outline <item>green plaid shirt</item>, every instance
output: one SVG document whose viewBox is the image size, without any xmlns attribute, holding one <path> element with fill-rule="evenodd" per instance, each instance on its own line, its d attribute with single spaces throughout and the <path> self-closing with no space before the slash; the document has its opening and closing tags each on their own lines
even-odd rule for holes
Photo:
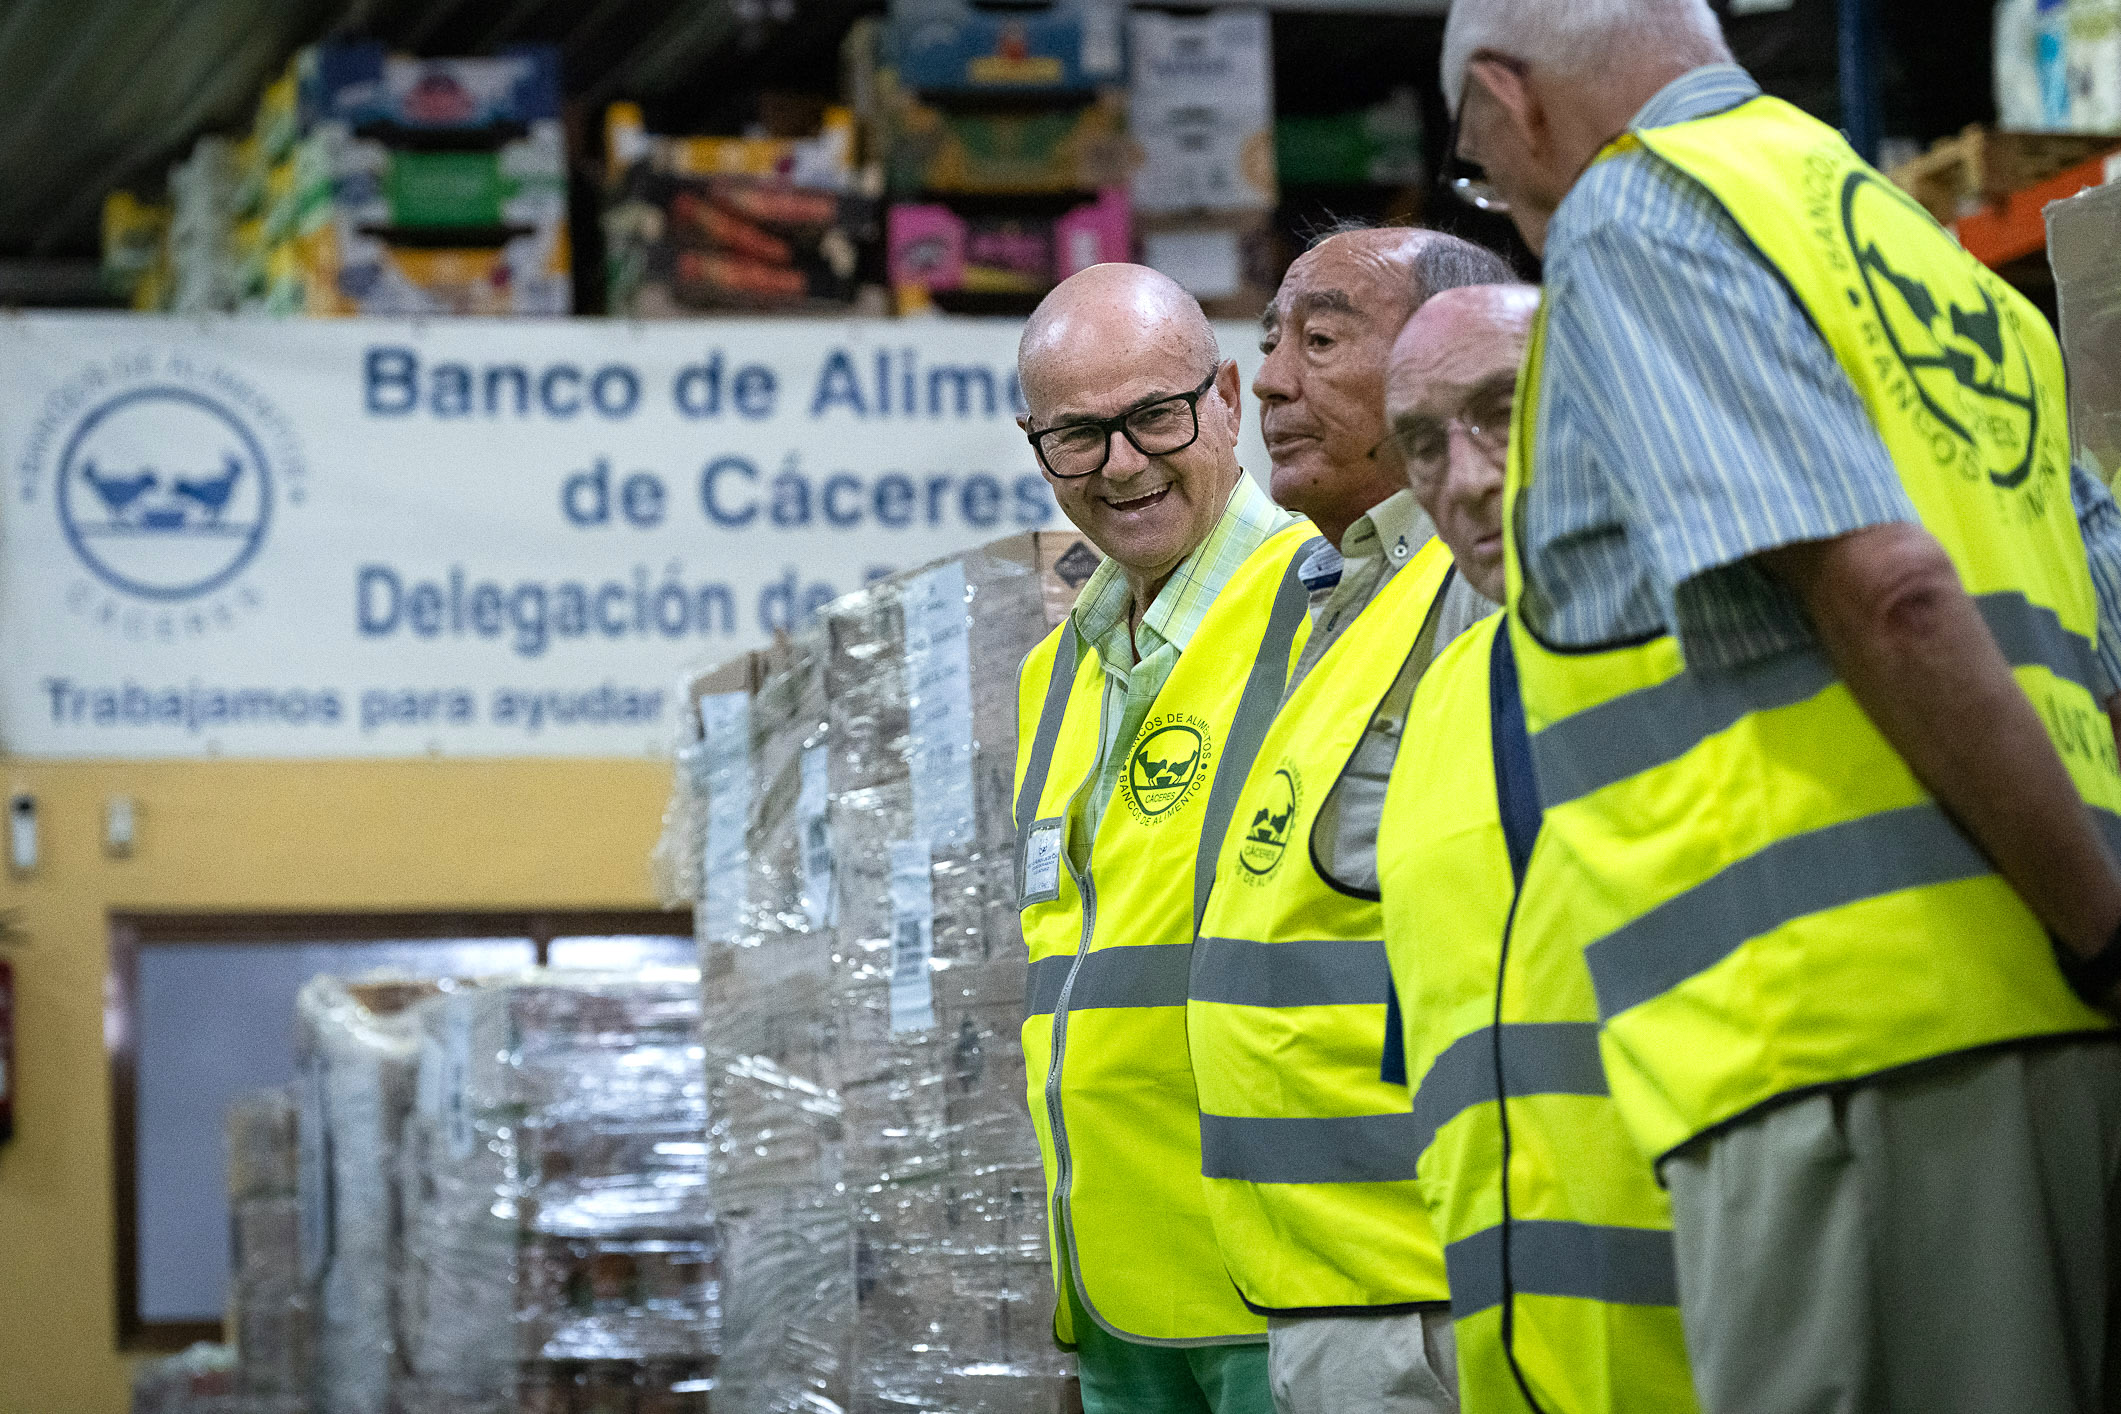
<svg viewBox="0 0 2121 1414">
<path fill-rule="evenodd" d="M 1205 540 L 1177 567 L 1131 635 L 1128 630 L 1131 590 L 1117 562 L 1107 557 L 1086 583 L 1071 614 L 1082 641 L 1097 651 L 1106 674 L 1105 729 L 1084 828 L 1069 842 L 1079 868 L 1086 862 L 1089 846 L 1112 795 L 1125 757 L 1124 747 L 1138 733 L 1160 691 L 1208 609 L 1229 579 L 1262 543 L 1298 518 L 1280 509 L 1249 476 L 1241 474 L 1222 515 Z"/>
</svg>

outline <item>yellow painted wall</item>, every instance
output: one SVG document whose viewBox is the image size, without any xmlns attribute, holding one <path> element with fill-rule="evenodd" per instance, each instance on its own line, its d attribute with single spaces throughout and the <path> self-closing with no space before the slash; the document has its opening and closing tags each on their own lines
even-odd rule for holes
<svg viewBox="0 0 2121 1414">
<path fill-rule="evenodd" d="M 670 784 L 667 764 L 645 761 L 524 761 L 57 763 L 0 759 L 0 785 L 38 797 L 43 849 L 42 867 L 24 879 L 0 873 L 0 908 L 19 909 L 27 943 L 11 949 L 18 999 L 16 1139 L 0 1151 L 0 1414 L 120 1414 L 129 1407 L 129 1360 L 116 1349 L 109 1095 L 101 1016 L 110 911 L 340 911 L 654 908 L 647 865 Z M 130 859 L 107 859 L 100 844 L 105 800 L 122 793 L 138 803 L 138 845 Z"/>
</svg>

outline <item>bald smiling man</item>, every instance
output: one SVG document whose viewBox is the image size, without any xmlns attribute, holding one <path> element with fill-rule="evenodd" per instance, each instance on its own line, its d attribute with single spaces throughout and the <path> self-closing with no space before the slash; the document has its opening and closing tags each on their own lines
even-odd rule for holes
<svg viewBox="0 0 2121 1414">
<path fill-rule="evenodd" d="M 1032 962 L 1024 1037 L 1029 1105 L 1044 1157 L 1057 1298 L 1055 1336 L 1076 1349 L 1087 1414 L 1268 1414 L 1265 1318 L 1248 1309 L 1230 1282 L 1209 1221 L 1201 1183 L 1199 1120 L 1185 1034 L 1187 978 L 1198 911 L 1207 894 L 1202 841 L 1217 841 L 1307 626 L 1297 562 L 1321 543 L 1308 526 L 1281 512 L 1236 463 L 1241 384 L 1196 302 L 1167 278 L 1143 267 L 1108 263 L 1073 275 L 1043 301 L 1022 334 L 1018 367 L 1030 412 L 1021 421 L 1064 514 L 1107 555 L 1061 628 L 1027 658 L 1021 672 L 1017 804 L 1019 905 Z"/>
</svg>

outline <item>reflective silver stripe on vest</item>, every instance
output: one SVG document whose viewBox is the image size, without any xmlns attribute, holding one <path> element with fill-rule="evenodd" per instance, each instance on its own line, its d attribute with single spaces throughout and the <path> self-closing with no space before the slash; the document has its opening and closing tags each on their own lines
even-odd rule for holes
<svg viewBox="0 0 2121 1414">
<path fill-rule="evenodd" d="M 1569 1221 L 1517 1221 L 1509 1224 L 1508 1272 L 1510 1288 L 1517 1294 L 1569 1297 L 1628 1305 L 1677 1305 L 1677 1279 L 1672 1235 L 1668 1230 L 1589 1225 Z M 1498 1224 L 1446 1246 L 1445 1257 L 1454 1320 L 1462 1320 L 1501 1303 L 1504 1293 L 1504 1229 Z"/>
<path fill-rule="evenodd" d="M 1187 998 L 1189 943 L 1114 947 L 1096 950 L 1084 956 L 1068 1001 L 1070 1014 L 1091 1009 L 1185 1006 Z M 1074 953 L 1041 958 L 1031 965 L 1028 983 L 1028 1012 L 1033 1016 L 1053 1013 L 1070 970 L 1078 960 Z"/>
<path fill-rule="evenodd" d="M 1406 1181 L 1415 1178 L 1416 1144 L 1412 1112 L 1348 1117 L 1245 1118 L 1202 1114 L 1202 1172 L 1204 1177 L 1287 1184 Z"/>
<path fill-rule="evenodd" d="M 1324 538 L 1314 537 L 1303 542 L 1294 553 L 1277 588 L 1266 629 L 1231 724 L 1205 806 L 1194 880 L 1194 928 L 1197 933 L 1212 890 L 1216 861 L 1253 761 L 1282 702 L 1293 638 L 1307 616 L 1309 600 L 1299 569 Z"/>
<path fill-rule="evenodd" d="M 1194 945 L 1190 997 L 1195 1001 L 1272 1008 L 1305 1006 L 1383 1004 L 1392 983 L 1383 940 L 1293 940 L 1271 944 L 1241 939 L 1202 937 Z"/>
<path fill-rule="evenodd" d="M 1991 873 L 1989 862 L 1935 804 L 1923 804 L 1874 814 L 1778 840 L 1605 936 L 1585 949 L 1602 1017 L 1607 1019 L 1658 996 L 1717 963 L 1746 942 L 1792 919 L 1906 889 L 1967 879 Z"/>
<path fill-rule="evenodd" d="M 1037 807 L 1043 795 L 1080 660 L 1080 639 L 1071 616 L 1062 629 L 1016 807 L 1017 839 L 1016 843 L 1017 893 L 1022 898 L 1025 881 L 1023 877 L 1031 828 L 1038 818 Z"/>
<path fill-rule="evenodd" d="M 1499 1028 L 1503 1087 L 1513 1101 L 1543 1094 L 1606 1095 L 1607 1089 L 1598 1047 L 1598 1025 L 1591 1022 L 1510 1023 Z M 1461 1037 L 1445 1049 L 1422 1079 L 1412 1105 L 1417 1129 L 1417 1153 L 1426 1151 L 1442 1127 L 1467 1109 L 1496 1101 L 1496 1056 L 1498 1029 L 1491 1025 Z"/>
<path fill-rule="evenodd" d="M 1573 715 L 1533 735 L 1532 746 L 1542 802 L 1548 810 L 1677 759 L 1750 713 L 1789 707 L 1819 694 L 1839 679 L 1820 651 L 1802 647 L 1729 672 L 1684 672 L 1665 682 L 1615 698 Z M 2007 660 L 2015 667 L 2044 666 L 2058 676 L 2096 693 L 2097 668 L 2091 643 L 2064 627 L 2055 612 L 2011 591 L 1976 597 L 1975 603 Z"/>
</svg>

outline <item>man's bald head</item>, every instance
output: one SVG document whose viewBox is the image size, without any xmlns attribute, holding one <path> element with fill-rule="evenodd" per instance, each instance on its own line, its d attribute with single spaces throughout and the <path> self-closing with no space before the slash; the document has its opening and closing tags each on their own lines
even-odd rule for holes
<svg viewBox="0 0 2121 1414">
<path fill-rule="evenodd" d="M 1531 286 L 1512 284 L 1456 288 L 1435 295 L 1409 320 L 1394 342 L 1387 373 L 1384 409 L 1411 489 L 1433 521 L 1469 583 L 1498 602 L 1503 595 L 1502 498 L 1505 455 L 1517 374 L 1539 304 L 1539 292 Z"/>
<path fill-rule="evenodd" d="M 1074 425 L 1093 450 L 1088 457 L 1060 455 L 1061 475 L 1042 449 L 1040 462 L 1063 513 L 1126 572 L 1137 614 L 1144 613 L 1176 566 L 1205 540 L 1223 514 L 1240 474 L 1235 451 L 1241 419 L 1240 385 L 1235 363 L 1221 361 L 1214 335 L 1197 302 L 1171 279 L 1143 266 L 1106 263 L 1088 268 L 1065 280 L 1041 302 L 1021 336 L 1017 369 L 1029 412 L 1019 420 L 1038 446 L 1041 434 Z M 1095 464 L 1096 425 L 1103 424 L 1104 465 L 1083 475 L 1074 472 Z"/>
<path fill-rule="evenodd" d="M 1211 326 L 1196 299 L 1166 275 L 1143 265 L 1107 263 L 1088 267 L 1058 284 L 1038 305 L 1019 338 L 1018 373 L 1036 422 L 1039 412 L 1040 390 L 1053 372 L 1079 360 L 1104 361 L 1115 351 L 1158 349 L 1197 371 L 1195 380 L 1219 362 L 1219 349 Z"/>
</svg>

